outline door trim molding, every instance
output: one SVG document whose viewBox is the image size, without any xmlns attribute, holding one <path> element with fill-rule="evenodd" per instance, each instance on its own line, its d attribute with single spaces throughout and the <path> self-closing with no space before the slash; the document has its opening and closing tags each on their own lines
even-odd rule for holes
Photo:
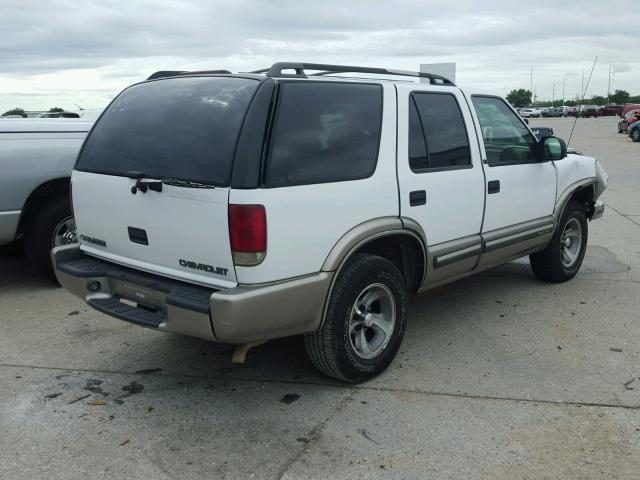
<svg viewBox="0 0 640 480">
<path fill-rule="evenodd" d="M 479 234 L 469 236 L 442 243 L 428 248 L 429 260 L 429 264 L 435 269 L 437 269 L 468 258 L 480 254 L 482 249 L 482 240 Z"/>
<path fill-rule="evenodd" d="M 550 239 L 555 228 L 555 218 L 552 215 L 502 228 L 465 237 L 427 247 L 428 269 L 422 288 L 443 284 L 464 276 L 468 273 L 476 272 L 505 263 L 517 257 L 522 253 L 534 251 L 545 245 Z"/>
</svg>

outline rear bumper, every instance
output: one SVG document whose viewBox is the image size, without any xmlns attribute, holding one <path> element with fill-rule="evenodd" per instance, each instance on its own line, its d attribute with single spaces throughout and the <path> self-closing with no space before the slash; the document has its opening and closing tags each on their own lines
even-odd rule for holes
<svg viewBox="0 0 640 480">
<path fill-rule="evenodd" d="M 591 216 L 591 220 L 594 220 L 599 218 L 602 217 L 604 212 L 605 206 L 604 202 L 600 200 L 598 200 L 594 202 L 593 211 Z"/>
<path fill-rule="evenodd" d="M 321 272 L 308 276 L 271 284 L 254 286 L 238 286 L 230 289 L 218 290 L 198 286 L 143 272 L 94 258 L 83 253 L 77 244 L 55 248 L 52 252 L 53 265 L 59 282 L 67 290 L 86 301 L 92 307 L 102 312 L 125 321 L 149 328 L 228 343 L 243 343 L 287 336 L 313 331 L 320 326 L 326 297 L 333 277 L 333 272 Z"/>
</svg>

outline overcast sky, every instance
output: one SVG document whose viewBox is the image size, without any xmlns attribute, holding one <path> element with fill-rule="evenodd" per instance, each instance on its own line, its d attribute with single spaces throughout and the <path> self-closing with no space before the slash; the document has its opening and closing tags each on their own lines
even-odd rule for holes
<svg viewBox="0 0 640 480">
<path fill-rule="evenodd" d="M 442 1 L 387 1 L 327 0 L 304 1 L 212 0 L 131 0 L 127 1 L 31 0 L 0 0 L 0 113 L 17 105 L 29 109 L 47 109 L 53 105 L 75 110 L 74 102 L 86 108 L 102 108 L 122 88 L 162 69 L 225 69 L 244 71 L 268 66 L 275 61 L 301 61 L 350 64 L 418 70 L 420 63 L 457 62 L 457 82 L 460 86 L 489 90 L 502 95 L 514 88 L 529 88 L 532 67 L 534 91 L 539 98 L 551 99 L 555 81 L 555 98 L 561 98 L 564 78 L 566 98 L 576 97 L 581 88 L 583 70 L 588 77 L 595 55 L 599 57 L 587 95 L 606 95 L 610 62 L 612 66 L 612 91 L 618 87 L 640 95 L 640 60 L 638 42 L 640 11 L 638 1 L 566 0 L 543 1 L 458 0 L 447 5 Z"/>
</svg>

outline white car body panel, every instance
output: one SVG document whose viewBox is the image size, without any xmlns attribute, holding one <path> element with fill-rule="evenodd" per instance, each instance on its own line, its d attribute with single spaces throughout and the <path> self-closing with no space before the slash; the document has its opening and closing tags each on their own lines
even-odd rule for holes
<svg viewBox="0 0 640 480">
<path fill-rule="evenodd" d="M 495 194 L 487 195 L 483 231 L 485 232 L 552 215 L 554 210 L 556 195 L 555 168 L 551 162 L 487 167 L 487 182 L 495 180 L 500 181 L 500 191 Z"/>
<path fill-rule="evenodd" d="M 336 242 L 351 229 L 359 224 L 375 218 L 397 216 L 399 212 L 395 162 L 396 130 L 395 87 L 391 84 L 384 84 L 383 89 L 384 103 L 380 145 L 376 170 L 371 177 L 359 180 L 296 186 L 281 188 L 249 189 L 245 190 L 232 189 L 230 193 L 230 204 L 261 204 L 265 206 L 267 218 L 267 256 L 261 264 L 253 267 L 236 267 L 238 282 L 252 284 L 279 280 L 318 272 Z"/>
<path fill-rule="evenodd" d="M 72 184 L 74 211 L 81 249 L 94 256 L 152 273 L 199 284 L 228 288 L 237 284 L 232 260 L 228 228 L 228 188 L 194 189 L 164 184 L 162 193 L 150 191 L 133 195 L 130 190 L 136 181 L 126 177 L 73 171 Z M 180 264 L 180 259 L 208 265 L 226 270 L 226 275 L 185 267 Z M 148 245 L 142 245 L 132 242 L 129 237 L 128 226 L 145 230 L 148 237 Z M 83 237 L 106 241 L 106 247 L 99 246 Z"/>
<path fill-rule="evenodd" d="M 408 85 L 402 84 L 398 87 L 398 128 L 400 132 L 408 132 L 409 117 L 408 104 L 410 92 L 422 92 L 451 93 L 456 97 L 466 125 L 472 160 L 472 168 L 455 170 L 427 171 L 420 173 L 413 172 L 409 165 L 408 149 L 409 139 L 408 134 L 398 135 L 398 173 L 402 216 L 413 220 L 420 224 L 425 233 L 428 246 L 437 244 L 479 233 L 481 228 L 484 205 L 485 188 L 481 162 L 481 156 L 475 131 L 468 106 L 462 93 L 456 87 L 431 86 L 426 84 Z M 409 201 L 410 191 L 425 190 L 427 195 L 427 205 L 412 207 Z"/>
<path fill-rule="evenodd" d="M 595 158 L 570 153 L 567 157 L 554 163 L 557 173 L 557 186 L 558 198 L 560 198 L 564 192 L 573 187 L 578 182 L 592 178 L 600 183 L 603 179 L 598 179 L 596 172 L 596 168 L 597 162 Z"/>
<path fill-rule="evenodd" d="M 486 163 L 486 154 L 484 142 L 480 140 L 480 144 L 487 182 L 500 181 L 500 192 L 493 194 L 486 194 L 484 221 L 482 231 L 486 232 L 540 218 L 553 214 L 556 198 L 556 175 L 554 166 L 552 162 L 510 165 L 497 165 L 491 166 Z M 465 92 L 470 105 L 473 105 L 472 95 L 487 95 L 480 92 Z M 475 109 L 471 109 L 475 125 L 480 125 Z M 508 102 L 504 102 L 512 109 Z M 482 139 L 482 132 L 478 134 Z"/>
</svg>

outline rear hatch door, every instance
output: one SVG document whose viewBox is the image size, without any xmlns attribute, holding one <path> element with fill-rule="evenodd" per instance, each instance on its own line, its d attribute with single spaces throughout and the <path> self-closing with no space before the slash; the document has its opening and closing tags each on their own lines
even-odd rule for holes
<svg viewBox="0 0 640 480">
<path fill-rule="evenodd" d="M 245 77 L 177 77 L 141 83 L 128 88 L 116 98 L 98 121 L 85 142 L 72 177 L 73 205 L 81 248 L 89 254 L 145 271 L 208 286 L 230 287 L 237 284 L 230 247 L 228 225 L 228 207 L 229 187 L 236 143 L 246 112 L 259 82 Z"/>
</svg>

